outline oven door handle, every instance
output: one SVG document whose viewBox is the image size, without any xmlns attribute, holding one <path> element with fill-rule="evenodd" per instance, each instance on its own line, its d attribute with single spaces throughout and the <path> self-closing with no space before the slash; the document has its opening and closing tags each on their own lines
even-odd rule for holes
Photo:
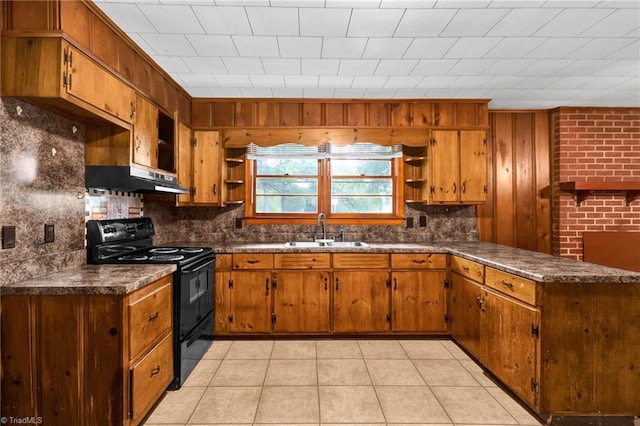
<svg viewBox="0 0 640 426">
<path fill-rule="evenodd" d="M 192 269 L 187 269 L 183 270 L 183 273 L 189 274 L 194 273 L 214 263 L 215 262 L 215 258 L 213 258 L 197 266 Z"/>
</svg>

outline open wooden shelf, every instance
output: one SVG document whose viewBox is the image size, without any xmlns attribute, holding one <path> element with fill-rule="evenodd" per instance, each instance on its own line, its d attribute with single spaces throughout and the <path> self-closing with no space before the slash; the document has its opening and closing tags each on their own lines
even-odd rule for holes
<svg viewBox="0 0 640 426">
<path fill-rule="evenodd" d="M 628 205 L 640 196 L 640 181 L 593 181 L 584 180 L 580 181 L 574 181 L 560 182 L 559 187 L 562 191 L 571 192 L 575 193 L 576 199 L 576 205 L 578 206 L 593 192 L 625 192 L 625 197 L 626 205 Z"/>
</svg>

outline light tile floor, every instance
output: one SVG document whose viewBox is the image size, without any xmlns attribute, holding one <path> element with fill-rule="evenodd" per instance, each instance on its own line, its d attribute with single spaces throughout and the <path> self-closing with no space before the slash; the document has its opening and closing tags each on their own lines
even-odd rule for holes
<svg viewBox="0 0 640 426">
<path fill-rule="evenodd" d="M 481 368 L 450 340 L 304 340 L 214 341 L 210 349 L 180 390 L 168 392 L 146 420 L 145 426 L 168 425 L 259 425 L 304 425 L 355 424 L 361 425 L 428 424 L 432 426 L 457 425 L 526 425 L 530 426 L 542 424 L 484 374 Z"/>
</svg>

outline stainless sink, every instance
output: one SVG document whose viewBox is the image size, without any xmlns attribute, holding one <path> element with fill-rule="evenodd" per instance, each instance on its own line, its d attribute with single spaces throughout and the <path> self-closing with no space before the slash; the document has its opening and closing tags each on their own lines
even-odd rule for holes
<svg viewBox="0 0 640 426">
<path fill-rule="evenodd" d="M 342 247 L 366 247 L 369 245 L 367 243 L 360 241 L 347 241 L 347 242 L 328 240 L 323 240 L 319 241 L 289 241 L 285 243 L 285 247 L 313 248 L 329 248 L 333 247 L 337 248 Z"/>
</svg>

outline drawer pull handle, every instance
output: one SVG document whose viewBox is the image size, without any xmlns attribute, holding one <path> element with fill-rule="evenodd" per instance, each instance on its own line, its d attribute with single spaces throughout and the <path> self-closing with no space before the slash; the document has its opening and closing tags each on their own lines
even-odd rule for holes
<svg viewBox="0 0 640 426">
<path fill-rule="evenodd" d="M 470 270 L 471 269 L 467 266 L 462 266 L 462 268 L 465 272 L 469 272 Z"/>
<path fill-rule="evenodd" d="M 336 285 L 335 290 L 338 291 L 339 289 L 339 280 L 337 277 L 335 280 Z"/>
<path fill-rule="evenodd" d="M 149 316 L 148 321 L 152 321 L 158 318 L 159 317 L 159 313 L 157 310 L 153 315 Z"/>
<path fill-rule="evenodd" d="M 152 377 L 158 374 L 159 374 L 160 370 L 161 370 L 160 366 L 156 366 L 151 372 L 150 377 Z"/>
<path fill-rule="evenodd" d="M 411 261 L 414 263 L 421 264 L 422 264 L 426 262 L 426 260 L 422 259 L 415 259 Z"/>
<path fill-rule="evenodd" d="M 502 279 L 501 284 L 504 286 L 510 289 L 511 290 L 513 290 L 514 286 L 511 282 L 508 282 Z"/>
<path fill-rule="evenodd" d="M 245 262 L 252 265 L 257 264 L 261 261 L 257 260 L 248 260 Z"/>
</svg>

